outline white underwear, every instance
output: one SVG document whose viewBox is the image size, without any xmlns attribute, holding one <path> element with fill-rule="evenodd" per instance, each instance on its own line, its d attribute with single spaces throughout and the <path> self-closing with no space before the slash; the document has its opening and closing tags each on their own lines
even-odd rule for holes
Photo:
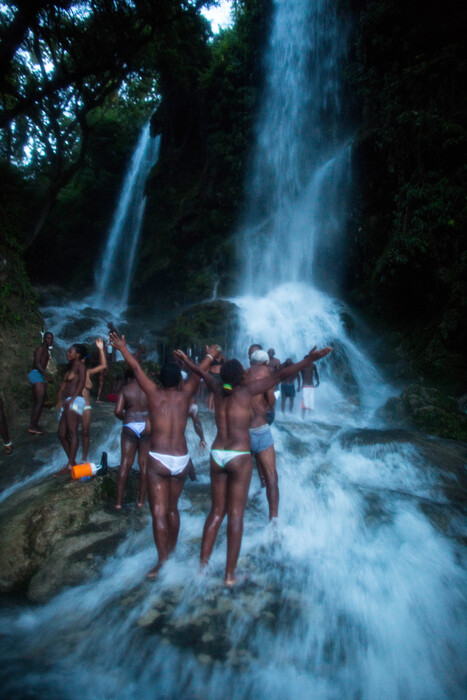
<svg viewBox="0 0 467 700">
<path fill-rule="evenodd" d="M 131 429 L 136 435 L 139 438 L 141 438 L 143 433 L 145 429 L 145 422 L 129 422 L 131 423 L 124 424 L 123 428 L 124 427 Z"/>
<path fill-rule="evenodd" d="M 77 396 L 73 402 L 74 403 L 70 404 L 70 409 L 74 412 L 81 416 L 82 416 L 83 413 L 85 408 L 85 401 L 84 397 L 81 396 Z M 71 401 L 71 397 L 66 397 L 65 402 Z"/>
<path fill-rule="evenodd" d="M 162 454 L 150 451 L 149 455 L 158 461 L 170 471 L 172 475 L 177 475 L 184 471 L 190 460 L 190 457 L 188 453 L 186 455 L 178 456 Z"/>
<path fill-rule="evenodd" d="M 302 386 L 302 410 L 314 410 L 315 406 L 315 400 L 314 387 L 310 386 Z"/>
</svg>

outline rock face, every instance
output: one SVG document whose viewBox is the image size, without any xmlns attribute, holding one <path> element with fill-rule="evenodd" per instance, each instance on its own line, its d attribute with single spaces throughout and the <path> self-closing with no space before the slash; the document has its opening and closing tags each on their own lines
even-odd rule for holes
<svg viewBox="0 0 467 700">
<path fill-rule="evenodd" d="M 113 508 L 116 490 L 116 471 L 102 477 L 98 477 L 86 482 L 64 480 L 64 478 L 50 478 L 15 494 L 5 501 L 0 508 L 0 592 L 26 591 L 27 597 L 34 602 L 45 602 L 59 592 L 64 586 L 80 584 L 94 577 L 98 572 L 106 555 L 111 554 L 130 529 L 142 529 L 148 517 L 133 509 L 116 512 Z M 138 478 L 130 473 L 126 493 L 128 499 L 136 503 Z"/>
<path fill-rule="evenodd" d="M 388 400 L 382 410 L 382 414 L 385 419 L 393 423 L 409 422 L 412 426 L 422 431 L 439 437 L 467 441 L 467 417 L 460 411 L 456 400 L 435 389 L 414 384 L 407 387 L 399 397 L 393 397 Z"/>
</svg>

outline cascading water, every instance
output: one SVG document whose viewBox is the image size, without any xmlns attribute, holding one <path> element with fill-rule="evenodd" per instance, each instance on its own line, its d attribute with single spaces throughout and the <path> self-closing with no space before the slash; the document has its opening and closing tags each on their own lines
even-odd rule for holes
<svg viewBox="0 0 467 700">
<path fill-rule="evenodd" d="M 236 299 L 243 316 L 237 351 L 243 355 L 252 340 L 274 346 L 279 357 L 301 356 L 310 345 L 331 342 L 356 384 L 361 410 L 345 390 L 345 382 L 336 379 L 337 366 L 323 361 L 318 365 L 323 381 L 317 392 L 316 418 L 312 421 L 277 416 L 273 426 L 281 495 L 278 526 L 267 525 L 267 502 L 254 475 L 246 512 L 239 568 L 250 580 L 232 592 L 221 587 L 225 553 L 225 525 L 221 528 L 208 572 L 197 576 L 202 527 L 209 508 L 209 469 L 206 458 L 196 451 L 197 438 L 188 431 L 188 444 L 198 471 L 198 483 L 186 485 L 181 501 L 181 531 L 175 555 L 162 570 L 156 584 L 143 581 L 156 556 L 149 516 L 143 531 L 130 532 L 94 582 L 65 591 L 43 606 L 18 609 L 13 602 L 2 611 L 0 681 L 5 697 L 79 699 L 254 700 L 462 700 L 465 696 L 466 604 L 460 476 L 466 452 L 460 445 L 368 422 L 368 416 L 388 392 L 364 353 L 345 336 L 340 304 L 317 287 L 320 245 L 338 242 L 345 218 L 345 164 L 348 152 L 337 122 L 339 57 L 345 49 L 331 0 L 276 0 L 269 58 L 269 81 L 260 125 L 248 210 L 243 241 L 246 253 L 242 295 Z M 200 412 L 208 443 L 216 432 L 211 413 Z M 114 465 L 119 458 L 117 430 L 105 446 Z"/>
<path fill-rule="evenodd" d="M 103 254 L 95 273 L 95 290 L 92 300 L 93 305 L 99 307 L 105 306 L 124 310 L 127 305 L 134 268 L 137 249 L 145 207 L 145 186 L 147 177 L 158 156 L 160 137 L 152 138 L 150 132 L 150 125 L 146 124 L 143 128 L 124 181 Z"/>
</svg>

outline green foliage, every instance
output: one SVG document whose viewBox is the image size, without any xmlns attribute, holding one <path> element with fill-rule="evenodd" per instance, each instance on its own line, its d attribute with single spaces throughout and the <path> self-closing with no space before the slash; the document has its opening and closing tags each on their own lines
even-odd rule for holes
<svg viewBox="0 0 467 700">
<path fill-rule="evenodd" d="M 358 88 L 362 104 L 361 125 L 355 149 L 357 165 L 359 200 L 353 219 L 354 257 L 348 281 L 354 300 L 365 305 L 366 309 L 412 336 L 412 351 L 416 352 L 420 365 L 434 372 L 449 372 L 449 353 L 467 342 L 466 326 L 463 322 L 467 305 L 466 268 L 467 211 L 465 197 L 467 181 L 465 163 L 467 135 L 465 122 L 466 106 L 465 92 L 466 66 L 463 31 L 466 17 L 466 6 L 451 2 L 442 7 L 435 3 L 421 5 L 414 0 L 403 6 L 393 0 L 370 0 L 363 4 L 360 14 L 355 59 L 349 71 L 353 84 Z M 427 342 L 417 350 L 417 339 L 427 331 L 430 338 L 437 337 L 445 350 L 433 355 Z"/>
</svg>

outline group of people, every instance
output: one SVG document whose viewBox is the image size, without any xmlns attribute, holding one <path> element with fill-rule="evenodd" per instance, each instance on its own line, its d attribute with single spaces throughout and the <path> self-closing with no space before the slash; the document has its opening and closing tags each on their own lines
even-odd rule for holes
<svg viewBox="0 0 467 700">
<path fill-rule="evenodd" d="M 303 392 L 302 411 L 314 408 L 313 396 L 305 393 L 320 383 L 315 362 L 330 353 L 332 348 L 312 349 L 300 362 L 294 363 L 290 358 L 281 364 L 272 348 L 265 352 L 259 344 L 252 344 L 248 351 L 250 366 L 246 371 L 237 359 L 226 360 L 219 345 L 207 345 L 204 359 L 199 364 L 181 350 L 174 351 L 173 358 L 162 366 L 158 385 L 144 372 L 140 364 L 141 354 L 130 352 L 125 340 L 112 326 L 109 335 L 109 345 L 120 352 L 127 365 L 126 382 L 116 397 L 115 414 L 123 423 L 121 435 L 121 458 L 117 480 L 116 510 L 122 509 L 124 491 L 129 472 L 137 454 L 140 470 L 138 506 L 142 508 L 147 493 L 153 524 L 153 533 L 158 555 L 158 562 L 146 575 L 154 579 L 175 548 L 180 526 L 178 503 L 186 478 L 196 478 L 185 435 L 188 418 L 192 419 L 201 447 L 207 448 L 195 398 L 201 380 L 210 392 L 209 405 L 214 410 L 217 433 L 210 451 L 211 509 L 204 525 L 200 557 L 202 567 L 209 561 L 221 523 L 227 514 L 227 556 L 224 582 L 229 587 L 236 583 L 235 572 L 242 540 L 243 520 L 252 473 L 254 459 L 262 487 L 266 488 L 270 520 L 277 518 L 279 509 L 279 492 L 274 443 L 270 425 L 274 419 L 274 408 L 279 389 L 284 411 L 286 399 L 293 399 L 296 379 Z M 90 393 L 94 376 L 102 376 L 108 367 L 104 341 L 98 337 L 96 341 L 99 357 L 96 367 L 86 368 L 87 351 L 84 345 L 74 344 L 66 351 L 69 365 L 60 388 L 58 405 L 60 409 L 58 436 L 67 455 L 67 465 L 56 474 L 68 474 L 76 463 L 79 440 L 79 424 L 82 430 L 83 461 L 87 460 L 91 414 Z M 47 367 L 54 335 L 45 332 L 41 345 L 34 351 L 34 364 L 29 376 L 34 398 L 29 433 L 41 434 L 38 422 L 44 399 L 46 382 L 50 380 Z"/>
<path fill-rule="evenodd" d="M 277 516 L 279 497 L 273 443 L 268 422 L 268 412 L 274 404 L 274 386 L 308 368 L 331 351 L 328 347 L 318 351 L 314 347 L 303 360 L 271 371 L 261 349 L 256 346 L 250 348 L 251 368 L 246 371 L 237 359 L 223 361 L 218 373 L 212 373 L 211 368 L 222 352 L 218 345 L 207 346 L 204 360 L 198 365 L 181 350 L 174 351 L 174 361 L 166 362 L 161 369 L 159 386 L 147 376 L 134 356 L 129 350 L 124 337 L 120 337 L 116 331 L 111 331 L 109 337 L 112 346 L 120 351 L 141 390 L 147 399 L 145 420 L 138 421 L 149 444 L 145 478 L 152 517 L 154 538 L 158 554 L 158 562 L 146 575 L 154 579 L 176 546 L 180 525 L 178 502 L 184 483 L 192 468 L 185 435 L 186 426 L 194 396 L 202 378 L 213 395 L 217 433 L 210 451 L 211 509 L 203 529 L 200 560 L 203 567 L 208 563 L 222 521 L 227 514 L 227 557 L 224 582 L 228 587 L 236 584 L 235 571 L 239 555 L 243 531 L 243 519 L 252 473 L 252 453 L 261 466 L 266 484 L 271 519 Z M 191 374 L 185 381 L 182 375 L 180 361 Z M 129 405 L 128 417 L 135 418 Z M 125 411 L 125 423 L 122 432 L 128 427 Z M 136 412 L 142 418 L 139 403 Z"/>
</svg>

